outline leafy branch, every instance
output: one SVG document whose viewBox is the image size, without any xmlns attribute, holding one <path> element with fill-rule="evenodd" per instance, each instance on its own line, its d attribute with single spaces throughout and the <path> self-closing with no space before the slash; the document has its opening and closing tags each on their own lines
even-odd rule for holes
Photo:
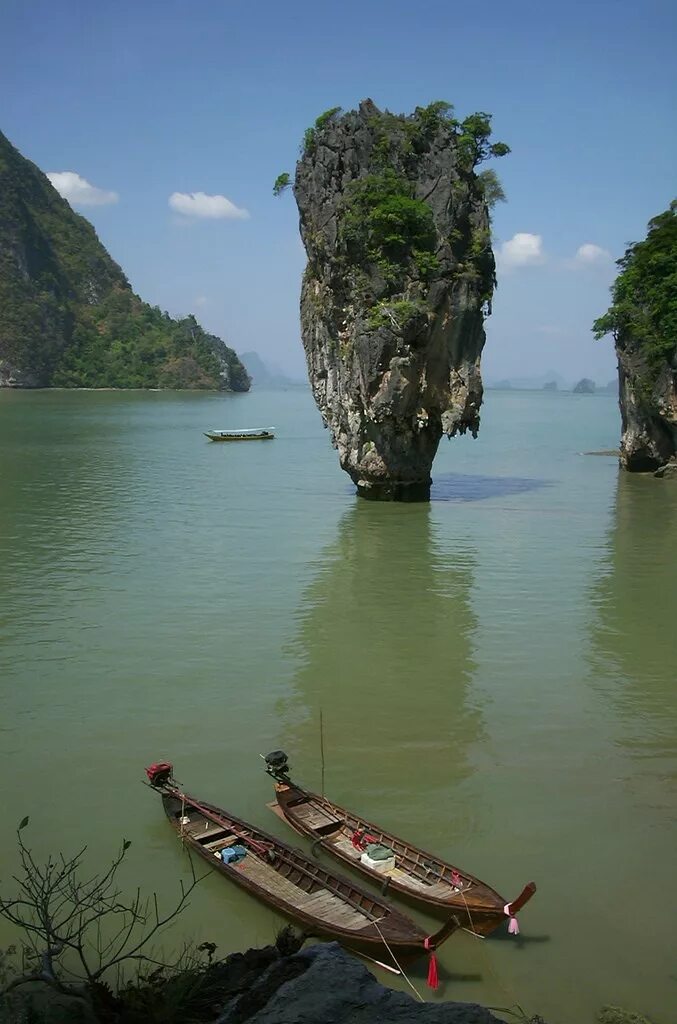
<svg viewBox="0 0 677 1024">
<path fill-rule="evenodd" d="M 165 912 L 160 911 L 157 895 L 143 896 L 139 888 L 131 897 L 124 895 L 117 881 L 118 872 L 131 845 L 126 839 L 108 868 L 103 872 L 83 877 L 85 846 L 72 856 L 49 857 L 45 864 L 38 863 L 21 835 L 30 821 L 26 816 L 16 831 L 21 872 L 13 876 L 19 890 L 11 898 L 0 893 L 0 916 L 24 932 L 24 961 L 35 965 L 32 969 L 17 976 L 0 990 L 0 997 L 25 984 L 41 982 L 62 993 L 84 999 L 82 984 L 95 985 L 110 971 L 129 961 L 155 963 L 146 951 L 156 935 L 183 911 L 194 888 L 199 882 L 191 861 L 191 880 L 187 886 L 182 881 L 180 895 L 173 907 Z"/>
</svg>

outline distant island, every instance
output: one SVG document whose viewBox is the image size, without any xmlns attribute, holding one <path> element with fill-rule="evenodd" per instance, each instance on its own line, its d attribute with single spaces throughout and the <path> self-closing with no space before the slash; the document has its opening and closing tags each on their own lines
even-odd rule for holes
<svg viewBox="0 0 677 1024">
<path fill-rule="evenodd" d="M 277 366 L 267 364 L 256 351 L 252 351 L 239 354 L 239 358 L 245 367 L 254 387 L 274 388 L 307 387 L 307 381 L 303 379 L 290 377 L 281 371 Z"/>
<path fill-rule="evenodd" d="M 584 377 L 574 381 L 568 381 L 558 374 L 529 377 L 503 378 L 497 381 L 489 381 L 486 386 L 488 390 L 508 390 L 537 391 L 555 393 L 618 394 L 618 380 L 614 379 L 605 383 L 597 383 L 590 378 Z"/>
<path fill-rule="evenodd" d="M 141 300 L 133 291 L 124 274 L 100 242 L 91 224 L 61 197 L 41 170 L 28 160 L 0 132 L 0 387 L 131 388 L 210 389 L 247 392 L 251 380 L 238 356 L 221 339 L 204 331 L 192 315 L 178 320 Z"/>
</svg>

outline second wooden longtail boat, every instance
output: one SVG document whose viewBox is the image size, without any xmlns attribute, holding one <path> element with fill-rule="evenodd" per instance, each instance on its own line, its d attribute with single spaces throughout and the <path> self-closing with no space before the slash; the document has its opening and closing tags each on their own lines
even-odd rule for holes
<svg viewBox="0 0 677 1024">
<path fill-rule="evenodd" d="M 276 803 L 269 806 L 295 830 L 313 840 L 312 852 L 322 849 L 381 884 L 381 894 L 392 891 L 429 910 L 443 910 L 456 915 L 464 928 L 485 937 L 507 920 L 511 935 L 520 932 L 515 914 L 528 902 L 536 890 L 536 884 L 530 881 L 515 900 L 509 902 L 484 882 L 456 866 L 405 841 L 323 797 L 303 789 L 289 778 L 288 758 L 283 751 L 275 751 L 265 756 L 266 770 L 275 781 Z"/>
<path fill-rule="evenodd" d="M 437 969 L 433 951 L 459 926 L 453 915 L 436 933 L 429 935 L 408 917 L 377 896 L 355 885 L 351 881 L 323 868 L 299 851 L 211 803 L 200 801 L 183 792 L 174 779 L 172 764 L 160 761 L 146 769 L 150 786 L 162 795 L 164 810 L 172 826 L 187 848 L 201 856 L 220 873 L 300 926 L 305 934 L 338 941 L 348 949 L 399 973 L 399 964 L 429 954 L 429 983 L 436 988 Z"/>
</svg>

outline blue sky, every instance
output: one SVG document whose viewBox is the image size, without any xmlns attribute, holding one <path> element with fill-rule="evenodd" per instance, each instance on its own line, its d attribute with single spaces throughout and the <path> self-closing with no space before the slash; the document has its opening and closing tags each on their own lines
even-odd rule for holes
<svg viewBox="0 0 677 1024">
<path fill-rule="evenodd" d="M 83 194 L 101 205 L 80 206 L 141 297 L 176 314 L 190 313 L 240 351 L 253 349 L 289 371 L 304 371 L 298 324 L 298 295 L 304 260 L 293 197 L 272 198 L 271 185 L 280 170 L 293 171 L 299 139 L 318 114 L 331 106 L 353 107 L 365 96 L 398 113 L 440 98 L 454 103 L 460 116 L 481 109 L 494 114 L 495 137 L 511 145 L 513 153 L 496 164 L 509 200 L 494 211 L 495 247 L 504 254 L 483 363 L 485 379 L 539 375 L 553 369 L 569 380 L 587 374 L 604 383 L 616 372 L 611 341 L 593 342 L 589 323 L 608 305 L 608 288 L 626 242 L 643 237 L 648 219 L 665 208 L 677 192 L 677 118 L 674 61 L 677 9 L 673 3 L 623 0 L 561 4 L 486 0 L 482 3 L 345 0 L 341 3 L 144 0 L 93 3 L 82 0 L 3 0 L 0 40 L 1 129 L 20 150 L 47 172 L 72 172 L 103 193 Z M 204 201 L 209 210 L 236 216 L 194 216 L 195 201 L 174 200 L 186 213 L 169 207 L 170 195 L 200 193 L 228 198 L 234 208 Z"/>
</svg>

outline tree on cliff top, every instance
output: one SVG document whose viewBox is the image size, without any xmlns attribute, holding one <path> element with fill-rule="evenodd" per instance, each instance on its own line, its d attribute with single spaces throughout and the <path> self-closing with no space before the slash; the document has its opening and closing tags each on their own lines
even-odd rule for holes
<svg viewBox="0 0 677 1024">
<path fill-rule="evenodd" d="M 673 360 L 677 349 L 677 200 L 673 200 L 669 209 L 649 221 L 647 237 L 644 241 L 630 244 L 622 258 L 617 261 L 620 271 L 612 289 L 612 304 L 607 312 L 593 323 L 593 334 L 598 339 L 611 332 L 620 348 L 630 344 L 636 346 L 652 369 L 658 370 L 663 362 Z"/>
</svg>

